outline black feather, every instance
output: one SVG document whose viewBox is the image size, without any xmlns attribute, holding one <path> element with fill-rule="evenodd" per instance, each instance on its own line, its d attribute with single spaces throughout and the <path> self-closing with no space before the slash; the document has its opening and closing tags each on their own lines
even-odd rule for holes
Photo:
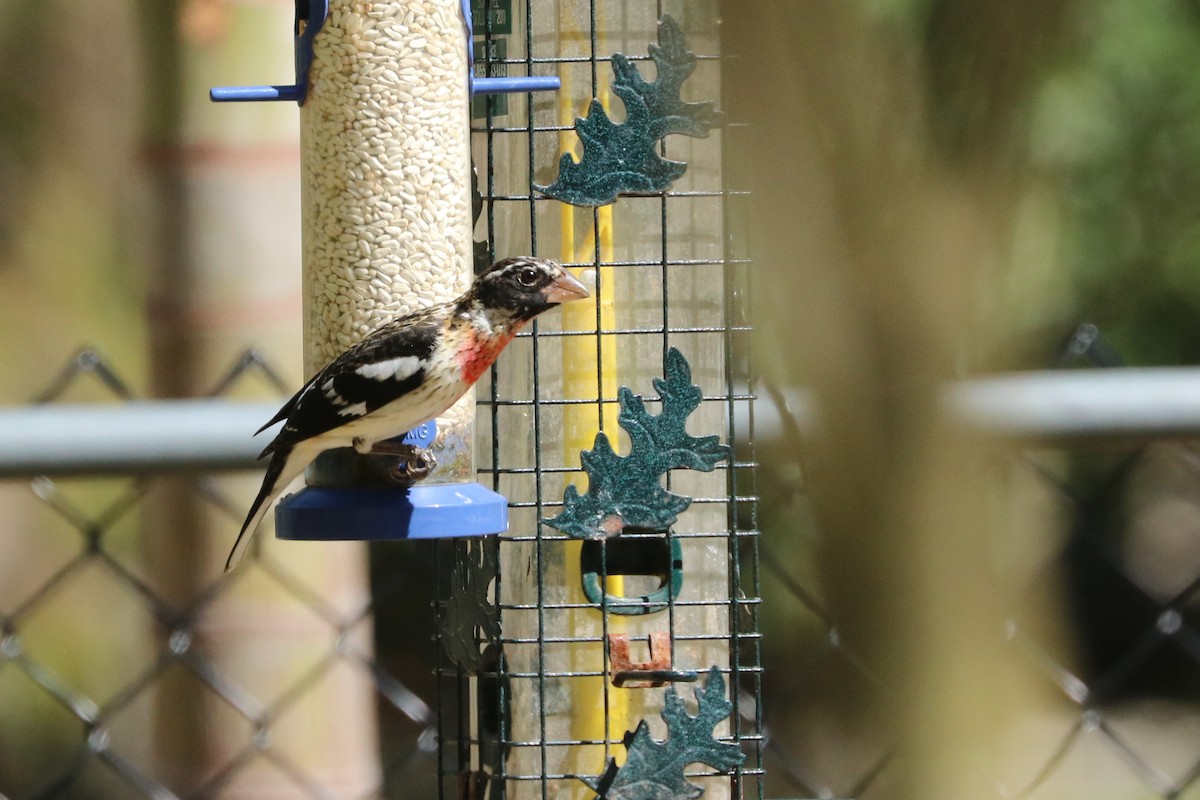
<svg viewBox="0 0 1200 800">
<path fill-rule="evenodd" d="M 295 406 L 299 398 L 312 382 L 303 387 L 287 401 L 283 407 L 266 423 L 257 430 L 254 435 L 256 436 L 273 425 L 287 418 Z M 259 458 L 263 457 L 260 454 Z"/>
<path fill-rule="evenodd" d="M 300 441 L 326 432 L 388 404 L 419 387 L 424 379 L 424 367 L 399 380 L 379 380 L 361 375 L 355 371 L 364 366 L 399 358 L 412 357 L 423 363 L 430 359 L 443 328 L 435 317 L 446 314 L 445 306 L 437 306 L 387 324 L 355 346 L 343 353 L 319 372 L 285 404 L 265 428 L 282 420 L 287 420 L 274 441 L 264 450 L 263 455 L 276 452 L 283 447 L 290 448 Z M 351 415 L 339 413 L 363 403 L 363 413 Z M 324 387 L 329 381 L 336 400 L 328 396 Z"/>
<path fill-rule="evenodd" d="M 503 309 L 514 318 L 521 320 L 530 320 L 552 307 L 553 303 L 547 302 L 542 292 L 558 276 L 560 268 L 552 262 L 531 257 L 516 257 L 499 261 L 486 272 L 477 278 L 470 292 L 459 301 L 459 309 L 465 309 L 475 302 L 491 309 Z M 517 278 L 525 270 L 533 281 L 524 284 Z"/>
<path fill-rule="evenodd" d="M 259 491 L 250 508 L 242 527 L 226 561 L 225 570 L 228 572 L 240 556 L 240 551 L 243 540 L 254 532 L 249 526 L 263 504 L 269 501 L 276 489 L 276 484 L 288 459 L 291 449 L 290 445 L 281 449 L 274 451 L 266 471 Z M 275 441 L 268 450 L 274 447 L 278 440 Z"/>
</svg>

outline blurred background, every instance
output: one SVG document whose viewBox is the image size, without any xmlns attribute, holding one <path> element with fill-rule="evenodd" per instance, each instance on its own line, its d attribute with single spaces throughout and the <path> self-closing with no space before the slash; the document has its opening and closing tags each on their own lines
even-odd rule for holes
<svg viewBox="0 0 1200 800">
<path fill-rule="evenodd" d="M 767 797 L 1200 798 L 1200 661 L 1196 590 L 1200 577 L 1200 454 L 1184 434 L 1139 440 L 1005 442 L 957 427 L 938 410 L 945 384 L 994 371 L 1196 365 L 1200 352 L 1200 5 L 1194 0 L 744 0 L 719 7 L 725 184 L 742 195 L 729 202 L 729 248 L 750 255 L 760 508 Z M 338 545 L 296 546 L 288 558 L 214 582 L 258 475 L 0 481 L 0 797 L 157 797 L 130 777 L 149 773 L 180 796 L 310 797 L 429 796 L 430 668 L 428 554 L 404 549 L 373 585 Z M 292 104 L 209 105 L 209 86 L 291 79 L 293 4 L 282 0 L 110 0 L 102 4 L 0 0 L 0 403 L 120 402 L 129 397 L 276 397 L 301 383 L 297 120 Z M 245 720 L 246 709 L 295 722 L 277 748 L 243 750 L 264 733 Z M 381 702 L 349 673 L 381 662 L 406 682 Z M 193 663 L 194 643 L 224 640 L 231 629 L 249 643 Z M 374 754 L 375 727 L 410 746 Z M 290 647 L 286 676 L 257 668 Z M 313 638 L 334 643 L 338 658 L 305 648 Z M 307 737 L 336 724 L 344 737 Z"/>
</svg>

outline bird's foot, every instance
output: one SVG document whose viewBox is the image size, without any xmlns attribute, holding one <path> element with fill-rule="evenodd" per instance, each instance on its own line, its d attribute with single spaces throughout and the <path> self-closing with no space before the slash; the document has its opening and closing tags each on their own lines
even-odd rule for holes
<svg viewBox="0 0 1200 800">
<path fill-rule="evenodd" d="M 431 450 L 412 448 L 412 453 L 410 457 L 401 457 L 394 465 L 391 470 L 392 479 L 405 483 L 413 483 L 421 480 L 428 476 L 437 466 L 436 458 Z"/>
<path fill-rule="evenodd" d="M 361 449 L 361 440 L 356 439 L 353 446 L 358 452 L 396 457 L 397 461 L 390 469 L 391 478 L 399 483 L 410 484 L 425 478 L 435 469 L 437 463 L 434 454 L 429 450 L 395 440 L 380 441 Z"/>
</svg>

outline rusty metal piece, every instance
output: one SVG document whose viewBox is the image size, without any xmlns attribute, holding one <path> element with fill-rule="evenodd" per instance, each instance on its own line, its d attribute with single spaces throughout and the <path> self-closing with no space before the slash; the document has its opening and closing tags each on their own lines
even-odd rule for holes
<svg viewBox="0 0 1200 800">
<path fill-rule="evenodd" d="M 630 640 L 628 634 L 608 634 L 608 651 L 613 684 L 620 688 L 658 688 L 669 682 L 695 682 L 698 676 L 695 671 L 673 670 L 671 640 L 668 632 L 655 632 L 648 635 L 650 660 L 646 662 L 631 662 L 629 652 Z"/>
</svg>

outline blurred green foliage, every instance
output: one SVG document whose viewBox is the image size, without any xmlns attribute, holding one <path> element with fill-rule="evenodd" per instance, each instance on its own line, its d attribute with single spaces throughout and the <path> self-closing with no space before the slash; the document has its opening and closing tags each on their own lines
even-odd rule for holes
<svg viewBox="0 0 1200 800">
<path fill-rule="evenodd" d="M 1072 275 L 1074 295 L 1058 315 L 1064 328 L 1083 319 L 1096 323 L 1128 364 L 1200 364 L 1200 149 L 1200 6 L 1185 0 L 1106 0 L 1077 5 L 1074 23 L 1082 38 L 1075 52 L 1041 82 L 1035 98 L 1029 133 L 1030 162 L 1036 174 L 1056 185 L 1061 204 L 1063 267 Z"/>
<path fill-rule="evenodd" d="M 0 402 L 25 403 L 82 344 L 96 342 L 137 369 L 143 341 L 143 279 L 138 261 L 139 244 L 146 232 L 139 219 L 139 107 L 142 101 L 134 8 L 130 1 L 83 5 L 56 0 L 40 3 L 0 0 L 0 124 L 0 370 L 22 378 L 0 382 Z"/>
<path fill-rule="evenodd" d="M 864 0 L 835 4 L 814 2 L 727 4 L 725 44 L 743 47 L 725 66 L 723 109 L 731 120 L 775 127 L 765 136 L 728 130 L 729 141 L 747 135 L 769 168 L 751 175 L 751 194 L 770 194 L 777 241 L 752 242 L 758 303 L 776 314 L 757 313 L 759 369 L 780 386 L 868 387 L 900 396 L 923 377 L 910 371 L 922 357 L 934 361 L 941 334 L 955 338 L 953 369 L 930 368 L 937 380 L 984 370 L 1045 368 L 1077 325 L 1091 321 L 1126 365 L 1200 365 L 1200 1 L 1178 0 Z M 885 691 L 846 659 L 854 633 L 844 609 L 875 588 L 863 573 L 831 571 L 820 555 L 838 533 L 829 517 L 851 528 L 865 519 L 876 539 L 899 536 L 904 521 L 853 513 L 853 503 L 867 509 L 905 476 L 859 464 L 891 453 L 872 429 L 868 445 L 836 462 L 847 474 L 822 474 L 812 466 L 812 441 L 756 442 L 764 552 L 763 638 L 768 725 L 830 773 L 862 775 L 882 749 L 862 745 L 880 734 L 870 706 Z M 913 298 L 892 290 L 894 275 L 918 264 L 951 282 L 965 275 L 971 291 L 947 290 L 971 310 L 939 329 Z M 803 294 L 842 303 L 829 321 L 857 314 L 843 339 L 787 318 L 823 311 L 790 298 Z M 803 479 L 851 485 L 837 508 L 817 504 Z M 889 399 L 880 402 L 879 431 L 900 430 L 906 409 Z M 795 784 L 768 773 L 768 795 L 798 794 Z M 1055 494 L 1035 511 L 1053 538 Z M 851 483 L 856 470 L 881 477 L 878 483 Z M 755 74 L 754 56 L 770 60 L 771 71 Z M 1062 469 L 1079 485 L 1089 476 L 1063 465 Z M 823 292 L 813 275 L 844 286 Z M 927 248 L 926 234 L 951 244 Z M 950 257 L 931 266 L 914 259 Z M 867 408 L 872 398 L 846 393 Z M 926 339 L 905 329 L 925 325 Z"/>
<path fill-rule="evenodd" d="M 1200 364 L 1200 134 L 1200 4 L 1191 0 L 1080 0 L 1041 3 L 963 3 L 952 0 L 858 0 L 865 24 L 903 41 L 925 68 L 931 149 L 970 172 L 989 161 L 1007 167 L 1017 195 L 1011 229 L 1012 259 L 999 282 L 1003 302 L 991 318 L 1003 333 L 994 337 L 1017 350 L 995 355 L 995 366 L 1029 368 L 1043 367 L 1061 339 L 1079 322 L 1095 322 L 1129 365 Z M 1003 43 L 1004 53 L 988 55 L 994 41 Z"/>
</svg>

